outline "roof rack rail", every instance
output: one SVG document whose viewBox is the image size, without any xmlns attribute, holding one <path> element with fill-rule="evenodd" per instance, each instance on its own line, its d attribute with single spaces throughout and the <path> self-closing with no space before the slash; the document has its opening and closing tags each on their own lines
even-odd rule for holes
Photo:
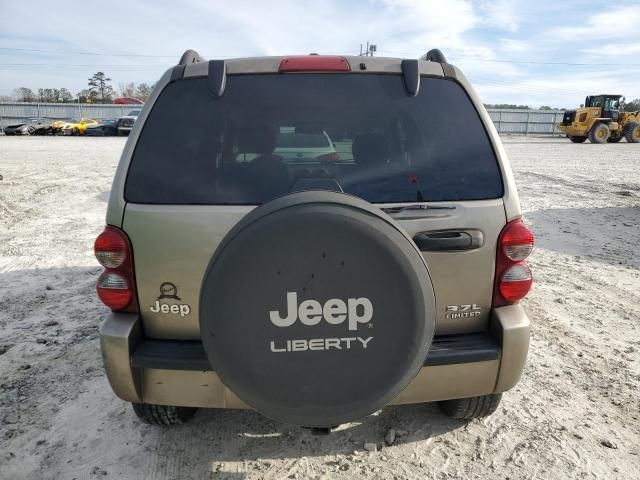
<svg viewBox="0 0 640 480">
<path fill-rule="evenodd" d="M 424 55 L 419 59 L 421 60 L 435 62 L 444 64 L 448 63 L 443 53 L 438 49 L 431 49 Z"/>
<path fill-rule="evenodd" d="M 184 52 L 179 61 L 178 65 L 185 65 L 194 63 L 198 63 L 206 61 L 204 58 L 199 55 L 199 53 L 193 50 L 189 49 Z"/>
</svg>

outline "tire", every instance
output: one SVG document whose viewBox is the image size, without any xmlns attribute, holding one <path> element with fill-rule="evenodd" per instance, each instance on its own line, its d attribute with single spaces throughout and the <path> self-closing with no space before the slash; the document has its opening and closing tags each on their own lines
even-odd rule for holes
<svg viewBox="0 0 640 480">
<path fill-rule="evenodd" d="M 588 137 L 584 136 L 568 136 L 568 137 L 572 143 L 582 143 L 586 141 Z"/>
<path fill-rule="evenodd" d="M 139 419 L 146 423 L 154 425 L 178 425 L 186 423 L 196 412 L 198 408 L 171 406 L 148 404 L 144 404 L 132 403 L 133 410 Z"/>
<path fill-rule="evenodd" d="M 27 135 L 34 135 L 35 133 L 35 129 L 32 127 L 28 127 L 27 130 Z"/>
<path fill-rule="evenodd" d="M 624 136 L 620 136 L 616 137 L 610 137 L 607 141 L 607 143 L 617 143 L 621 141 L 623 137 Z"/>
<path fill-rule="evenodd" d="M 610 136 L 610 131 L 608 125 L 604 123 L 596 123 L 592 128 L 590 132 L 588 137 L 590 142 L 596 144 L 602 144 L 607 143 L 607 141 Z"/>
<path fill-rule="evenodd" d="M 471 420 L 475 418 L 480 418 L 488 416 L 495 412 L 501 400 L 502 393 L 465 398 L 442 401 L 438 402 L 441 410 L 449 417 L 460 420 Z"/>
<path fill-rule="evenodd" d="M 640 143 L 640 123 L 636 122 L 633 122 L 628 124 L 625 128 L 625 137 L 628 143 Z"/>
<path fill-rule="evenodd" d="M 435 300 L 427 263 L 411 238 L 392 220 L 364 200 L 337 192 L 321 191 L 304 191 L 287 195 L 262 204 L 234 226 L 217 247 L 204 276 L 200 297 L 200 332 L 210 365 L 227 387 L 254 409 L 272 419 L 305 427 L 331 427 L 365 417 L 386 405 L 402 391 L 420 371 L 432 340 L 435 326 Z M 304 306 L 298 307 L 298 294 L 301 302 L 323 312 L 310 318 L 302 314 Z M 324 314 L 332 303 L 347 312 L 338 316 Z"/>
</svg>

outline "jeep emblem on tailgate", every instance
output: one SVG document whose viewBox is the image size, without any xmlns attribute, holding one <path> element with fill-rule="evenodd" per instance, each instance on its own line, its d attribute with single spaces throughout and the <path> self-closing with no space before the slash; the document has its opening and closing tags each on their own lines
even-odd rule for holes
<svg viewBox="0 0 640 480">
<path fill-rule="evenodd" d="M 182 317 L 189 314 L 191 312 L 191 308 L 188 304 L 162 303 L 159 300 L 167 299 L 171 299 L 180 301 L 181 299 L 177 294 L 177 289 L 176 285 L 170 282 L 163 282 L 160 286 L 160 295 L 157 299 L 154 305 L 149 307 L 149 310 L 154 313 L 178 314 Z"/>
<path fill-rule="evenodd" d="M 168 298 L 179 300 L 181 300 L 177 293 L 177 289 L 176 285 L 170 282 L 163 282 L 160 286 L 160 295 L 157 300 Z"/>
<path fill-rule="evenodd" d="M 346 302 L 339 299 L 330 299 L 325 302 L 324 306 L 316 300 L 303 300 L 298 307 L 297 292 L 287 292 L 287 315 L 283 318 L 278 310 L 273 310 L 269 312 L 271 322 L 278 327 L 290 327 L 299 318 L 302 323 L 309 326 L 317 325 L 324 318 L 329 324 L 338 325 L 348 319 L 348 329 L 352 331 L 357 330 L 359 324 L 367 324 L 373 317 L 373 304 L 368 298 L 348 298 Z"/>
</svg>

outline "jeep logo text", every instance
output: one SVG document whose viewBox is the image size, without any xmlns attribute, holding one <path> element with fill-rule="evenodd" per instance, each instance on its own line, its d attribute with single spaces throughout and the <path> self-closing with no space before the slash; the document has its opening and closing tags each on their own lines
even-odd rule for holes
<svg viewBox="0 0 640 480">
<path fill-rule="evenodd" d="M 154 306 L 149 307 L 149 310 L 154 313 L 177 314 L 184 316 L 190 314 L 190 306 L 186 304 L 162 304 L 158 301 L 156 301 Z"/>
<path fill-rule="evenodd" d="M 287 292 L 287 310 L 284 318 L 278 310 L 269 311 L 271 323 L 279 327 L 288 327 L 294 324 L 298 318 L 305 325 L 311 326 L 316 325 L 323 319 L 329 324 L 337 325 L 347 321 L 349 330 L 356 331 L 359 324 L 367 324 L 373 317 L 373 304 L 368 298 L 348 298 L 346 302 L 340 299 L 328 299 L 324 305 L 315 300 L 304 300 L 298 305 L 297 292 Z"/>
</svg>

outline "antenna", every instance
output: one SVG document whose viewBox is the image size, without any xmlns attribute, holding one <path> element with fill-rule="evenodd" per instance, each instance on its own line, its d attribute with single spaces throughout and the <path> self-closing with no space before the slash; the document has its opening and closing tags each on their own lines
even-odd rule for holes
<svg viewBox="0 0 640 480">
<path fill-rule="evenodd" d="M 360 45 L 360 49 L 359 56 L 374 56 L 374 53 L 377 52 L 377 45 L 373 44 L 370 44 L 368 40 L 364 49 L 363 51 L 363 46 L 362 42 Z"/>
</svg>

